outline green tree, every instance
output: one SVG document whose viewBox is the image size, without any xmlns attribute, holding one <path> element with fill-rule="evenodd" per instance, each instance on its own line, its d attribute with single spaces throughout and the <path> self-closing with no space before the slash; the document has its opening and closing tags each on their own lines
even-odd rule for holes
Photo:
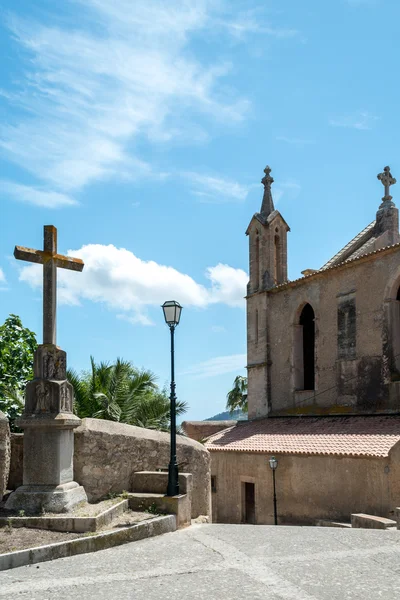
<svg viewBox="0 0 400 600">
<path fill-rule="evenodd" d="M 11 314 L 0 328 L 0 409 L 9 417 L 11 429 L 15 431 L 15 419 L 22 413 L 24 406 L 23 393 L 27 381 L 33 378 L 33 361 L 34 353 L 37 347 L 36 335 L 28 329 L 23 327 L 21 320 L 17 315 Z"/>
<path fill-rule="evenodd" d="M 234 381 L 233 389 L 227 394 L 227 401 L 226 408 L 232 412 L 239 409 L 246 413 L 248 412 L 247 391 L 247 386 L 248 384 L 247 377 L 241 376 L 237 376 Z"/>
<path fill-rule="evenodd" d="M 128 361 L 119 358 L 114 364 L 104 363 L 97 364 L 91 356 L 91 370 L 80 374 L 72 370 L 68 370 L 68 378 L 74 387 L 75 399 L 75 412 L 81 418 L 90 417 L 121 422 L 137 426 L 164 431 L 168 431 L 170 426 L 170 404 L 166 389 L 160 390 L 156 384 L 156 377 L 151 371 L 138 369 Z M 183 414 L 187 409 L 186 403 L 177 401 L 177 415 Z"/>
</svg>

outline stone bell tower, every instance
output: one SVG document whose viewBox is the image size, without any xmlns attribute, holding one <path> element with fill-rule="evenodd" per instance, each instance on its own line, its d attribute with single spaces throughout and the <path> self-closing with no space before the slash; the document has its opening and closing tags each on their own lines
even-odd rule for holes
<svg viewBox="0 0 400 600">
<path fill-rule="evenodd" d="M 249 267 L 250 277 L 247 290 L 247 322 L 248 394 L 249 418 L 267 416 L 269 409 L 269 378 L 268 374 L 270 361 L 269 352 L 268 314 L 268 296 L 263 292 L 287 281 L 287 233 L 290 229 L 280 212 L 275 210 L 271 190 L 271 186 L 274 180 L 270 174 L 271 170 L 268 165 L 264 170 L 265 174 L 261 181 L 264 187 L 264 192 L 260 212 L 254 214 L 245 234 L 249 236 Z"/>
<path fill-rule="evenodd" d="M 270 288 L 287 281 L 287 232 L 291 230 L 280 213 L 275 210 L 271 190 L 271 185 L 274 181 L 270 174 L 272 170 L 267 166 L 264 170 L 265 175 L 261 181 L 264 186 L 264 193 L 260 212 L 254 215 L 246 232 L 249 237 L 250 277 L 248 292 L 252 293 Z"/>
</svg>

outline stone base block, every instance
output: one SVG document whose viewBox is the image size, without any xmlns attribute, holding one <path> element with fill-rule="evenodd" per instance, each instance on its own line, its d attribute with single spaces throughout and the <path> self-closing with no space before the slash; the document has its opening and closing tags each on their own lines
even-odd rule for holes
<svg viewBox="0 0 400 600">
<path fill-rule="evenodd" d="M 191 524 L 191 505 L 188 495 L 168 496 L 162 494 L 142 493 L 131 493 L 128 495 L 129 507 L 133 510 L 138 510 L 142 511 L 150 508 L 155 511 L 159 511 L 160 514 L 175 514 L 177 527 L 180 528 L 188 526 Z"/>
<path fill-rule="evenodd" d="M 82 502 L 87 502 L 87 497 L 84 488 L 75 482 L 70 482 L 59 486 L 23 485 L 11 494 L 6 503 L 5 508 L 8 510 L 20 511 L 21 510 L 28 514 L 39 514 L 43 512 L 58 513 L 62 513 L 70 511 L 78 504 Z"/>
<path fill-rule="evenodd" d="M 390 519 L 361 513 L 351 514 L 351 522 L 352 528 L 384 529 L 384 530 L 392 527 L 396 527 L 397 522 Z"/>
</svg>

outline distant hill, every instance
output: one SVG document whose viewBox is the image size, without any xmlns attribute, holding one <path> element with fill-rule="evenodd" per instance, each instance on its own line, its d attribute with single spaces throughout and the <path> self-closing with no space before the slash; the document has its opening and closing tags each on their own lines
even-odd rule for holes
<svg viewBox="0 0 400 600">
<path fill-rule="evenodd" d="M 228 411 L 222 412 L 214 416 L 204 420 L 207 421 L 212 421 L 233 420 L 245 420 L 249 419 L 247 413 L 244 413 L 239 409 L 232 412 Z"/>
</svg>

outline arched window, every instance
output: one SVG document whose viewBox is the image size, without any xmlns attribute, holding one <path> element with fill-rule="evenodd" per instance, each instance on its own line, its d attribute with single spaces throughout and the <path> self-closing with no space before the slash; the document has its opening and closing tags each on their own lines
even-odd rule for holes
<svg viewBox="0 0 400 600">
<path fill-rule="evenodd" d="M 299 323 L 301 327 L 299 329 L 302 339 L 302 352 L 303 390 L 315 390 L 315 316 L 314 311 L 310 304 L 306 304 L 301 313 Z"/>
<path fill-rule="evenodd" d="M 275 235 L 274 240 L 274 250 L 275 254 L 274 259 L 274 277 L 275 283 L 282 283 L 282 275 L 281 271 L 282 259 L 281 253 L 282 255 L 281 243 L 279 235 Z"/>
</svg>

